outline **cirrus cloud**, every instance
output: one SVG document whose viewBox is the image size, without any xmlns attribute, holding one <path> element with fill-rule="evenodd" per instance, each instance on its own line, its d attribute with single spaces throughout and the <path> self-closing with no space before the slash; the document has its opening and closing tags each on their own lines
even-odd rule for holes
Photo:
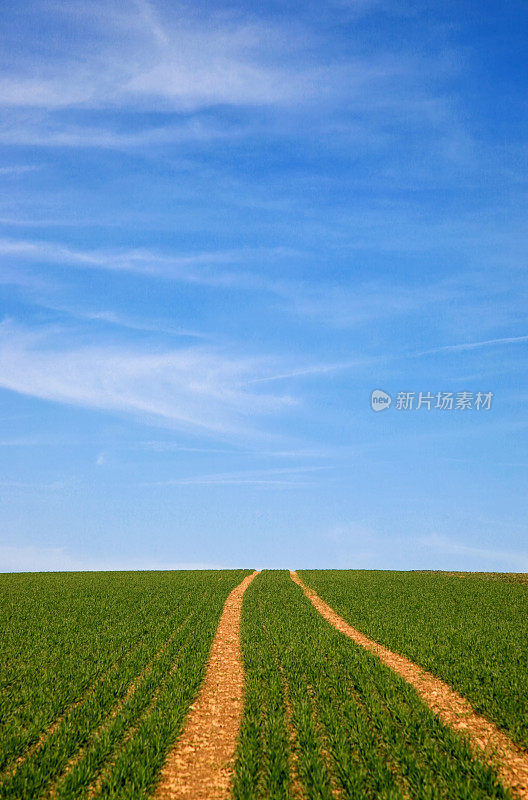
<svg viewBox="0 0 528 800">
<path fill-rule="evenodd" d="M 116 347 L 103 342 L 97 345 L 63 344 L 69 333 L 61 328 L 37 331 L 20 328 L 8 320 L 0 324 L 0 387 L 45 400 L 77 406 L 133 415 L 142 420 L 219 436 L 235 437 L 257 435 L 256 420 L 264 416 L 278 413 L 294 405 L 296 401 L 288 395 L 264 393 L 249 389 L 246 381 L 263 370 L 264 360 L 231 356 L 211 348 L 197 347 L 153 351 L 137 346 Z"/>
</svg>

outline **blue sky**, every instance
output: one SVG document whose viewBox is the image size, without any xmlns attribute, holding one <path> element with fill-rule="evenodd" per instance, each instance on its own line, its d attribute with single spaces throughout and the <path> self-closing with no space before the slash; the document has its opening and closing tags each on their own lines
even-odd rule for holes
<svg viewBox="0 0 528 800">
<path fill-rule="evenodd" d="M 528 309 L 526 169 L 528 108 L 525 45 L 528 11 L 524 3 L 352 1 L 264 2 L 7 2 L 3 6 L 4 47 L 0 60 L 0 412 L 1 570 L 133 568 L 208 566 L 474 569 L 528 571 L 527 515 L 528 433 Z M 473 392 L 471 409 L 416 408 L 419 393 Z M 392 407 L 374 414 L 369 397 L 376 388 L 391 394 Z M 475 409 L 476 393 L 493 392 L 491 409 Z M 413 409 L 397 408 L 398 392 L 415 393 Z"/>
</svg>

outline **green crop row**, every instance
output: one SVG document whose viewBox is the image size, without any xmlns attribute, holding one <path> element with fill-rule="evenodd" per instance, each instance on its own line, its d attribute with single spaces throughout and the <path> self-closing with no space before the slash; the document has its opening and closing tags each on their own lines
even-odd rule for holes
<svg viewBox="0 0 528 800">
<path fill-rule="evenodd" d="M 256 578 L 245 594 L 242 617 L 242 645 L 246 676 L 246 699 L 235 768 L 233 795 L 234 800 L 286 800 L 300 796 L 309 799 L 330 800 L 334 797 L 385 800 L 419 799 L 424 800 L 472 800 L 509 797 L 491 769 L 473 757 L 467 741 L 443 725 L 418 697 L 414 690 L 378 659 L 335 630 L 315 610 L 286 572 L 264 572 Z"/>
<path fill-rule="evenodd" d="M 221 572 L 6 576 L 0 582 L 3 606 L 9 610 L 11 623 L 7 627 L 8 656 L 3 651 L 1 704 L 0 751 L 3 767 L 0 798 L 8 798 L 147 797 L 202 678 L 206 660 L 227 594 L 248 572 L 240 570 Z M 21 681 L 26 691 L 21 699 L 16 692 Z"/>
<path fill-rule="evenodd" d="M 521 746 L 528 747 L 528 586 L 519 582 L 489 579 L 486 575 L 455 574 L 333 570 L 323 571 L 300 571 L 299 576 L 347 621 L 371 638 L 404 655 L 446 681 L 469 700 L 477 711 L 485 715 L 501 727 Z"/>
</svg>

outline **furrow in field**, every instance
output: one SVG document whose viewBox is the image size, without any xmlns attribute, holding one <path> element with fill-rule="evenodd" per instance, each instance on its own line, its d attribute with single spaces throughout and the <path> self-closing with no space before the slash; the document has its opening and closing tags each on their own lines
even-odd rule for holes
<svg viewBox="0 0 528 800">
<path fill-rule="evenodd" d="M 83 575 L 57 573 L 38 576 L 11 576 L 16 579 L 5 584 L 2 576 L 0 597 L 3 613 L 10 622 L 4 626 L 0 670 L 0 713 L 2 717 L 2 729 L 0 733 L 0 767 L 3 777 L 8 776 L 18 760 L 24 760 L 30 749 L 38 749 L 70 712 L 87 701 L 106 676 L 111 677 L 117 672 L 115 668 L 137 650 L 138 639 L 153 639 L 154 612 L 163 604 L 163 594 L 155 590 L 143 596 L 140 606 L 133 607 L 138 595 L 150 580 L 149 576 L 136 574 L 127 579 L 107 573 L 94 573 Z M 167 576 L 162 576 L 161 585 L 167 584 Z"/>
<path fill-rule="evenodd" d="M 321 760 L 324 765 L 328 780 L 327 786 L 330 794 L 336 800 L 340 800 L 344 797 L 343 788 L 339 785 L 335 771 L 331 751 L 331 747 L 327 733 L 327 727 L 323 723 L 323 716 L 314 689 L 307 680 L 306 685 L 306 689 L 309 700 L 313 727 L 317 738 Z"/>
<path fill-rule="evenodd" d="M 528 800 L 528 754 L 519 748 L 501 731 L 491 722 L 475 713 L 469 702 L 445 683 L 424 670 L 408 659 L 375 642 L 347 623 L 311 589 L 305 585 L 296 573 L 292 572 L 291 577 L 298 584 L 317 611 L 333 626 L 362 647 L 378 656 L 383 662 L 406 681 L 413 686 L 423 700 L 439 717 L 442 721 L 458 731 L 468 736 L 474 753 L 483 754 L 486 759 L 496 770 L 503 784 L 524 800 Z"/>
<path fill-rule="evenodd" d="M 120 751 L 125 750 L 127 746 L 137 735 L 141 726 L 148 718 L 153 711 L 157 704 L 160 696 L 180 666 L 180 653 L 174 662 L 167 673 L 158 685 L 146 707 L 144 709 L 133 725 L 126 730 L 120 742 Z M 104 768 L 94 780 L 89 784 L 86 794 L 88 798 L 94 798 L 98 796 L 104 783 L 108 781 L 111 774 L 116 765 L 115 757 L 113 760 L 107 762 Z"/>
<path fill-rule="evenodd" d="M 265 612 L 262 608 L 260 596 L 257 600 L 262 628 L 268 640 L 268 648 L 273 658 L 273 666 L 279 673 L 284 705 L 284 725 L 289 745 L 289 752 L 286 753 L 289 770 L 288 790 L 292 797 L 301 800 L 305 797 L 299 775 L 299 761 L 300 747 L 296 729 L 293 723 L 293 711 L 291 699 L 291 691 L 287 676 L 278 651 L 276 642 L 265 620 Z M 280 740 L 277 740 L 275 746 L 280 748 Z M 280 697 L 275 697 L 276 702 L 280 705 Z M 265 720 L 269 726 L 270 719 Z"/>
<path fill-rule="evenodd" d="M 244 598 L 241 623 L 241 637 L 245 676 L 244 693 L 244 713 L 238 741 L 234 778 L 231 790 L 232 800 L 247 800 L 251 798 L 282 800 L 289 800 L 291 790 L 295 798 L 304 798 L 296 769 L 298 762 L 294 726 L 288 714 L 288 687 L 276 643 L 276 630 L 273 619 L 269 618 L 259 590 L 262 575 L 251 586 Z M 248 639 L 248 630 L 254 633 Z"/>
<path fill-rule="evenodd" d="M 142 643 L 138 641 L 132 644 L 125 652 L 100 674 L 79 698 L 64 709 L 61 713 L 22 754 L 4 768 L 0 775 L 0 783 L 14 776 L 18 769 L 44 747 L 46 743 L 59 729 L 71 714 L 78 709 L 92 697 L 100 685 L 131 657 L 138 651 Z M 182 623 L 180 627 L 192 616 L 193 611 Z M 191 590 L 185 595 L 184 602 L 190 596 Z M 139 675 L 135 682 L 140 679 Z"/>
<path fill-rule="evenodd" d="M 179 665 L 179 658 L 174 663 L 163 681 L 158 687 L 144 711 L 134 725 L 127 730 L 120 743 L 122 749 L 126 748 L 128 744 L 137 734 L 140 728 L 141 723 L 151 714 L 158 701 L 161 692 L 176 671 Z M 88 787 L 87 794 L 88 798 L 93 798 L 97 797 L 103 784 L 108 778 L 112 770 L 115 766 L 115 760 L 107 763 L 105 767 L 97 777 Z"/>
<path fill-rule="evenodd" d="M 0 797 L 21 798 L 51 797 L 55 792 L 60 796 L 78 796 L 70 793 L 78 791 L 72 772 L 78 765 L 80 773 L 84 773 L 81 783 L 86 781 L 86 771 L 92 767 L 85 763 L 86 753 L 93 758 L 98 750 L 109 746 L 108 738 L 112 741 L 122 735 L 122 731 L 115 732 L 127 721 L 121 719 L 126 710 L 132 715 L 138 711 L 128 707 L 136 703 L 140 709 L 143 697 L 134 700 L 142 672 L 144 679 L 148 674 L 148 666 L 153 664 L 151 657 L 146 664 L 143 657 L 129 665 L 128 675 L 119 673 L 113 675 L 112 680 L 99 683 L 97 689 L 81 704 L 73 709 L 74 714 L 66 714 L 63 723 L 47 736 L 41 747 L 18 763 L 13 774 L 0 784 Z M 207 588 L 201 597 L 201 601 L 169 636 L 158 654 L 162 655 L 178 633 L 185 636 L 184 642 L 194 633 L 192 627 L 185 635 L 181 632 L 189 627 L 199 608 L 203 609 L 210 593 Z M 165 629 L 170 622 L 166 620 L 157 630 Z M 123 713 L 112 714 L 116 705 Z M 140 673 L 136 669 L 141 663 Z M 149 690 L 155 691 L 155 684 Z M 134 683 L 135 689 L 129 691 Z M 186 599 L 193 593 L 188 592 Z"/>
<path fill-rule="evenodd" d="M 283 667 L 279 662 L 278 667 L 280 671 L 283 689 L 285 706 L 285 724 L 287 732 L 291 755 L 290 762 L 290 790 L 292 797 L 296 800 L 304 800 L 304 795 L 299 777 L 299 763 L 298 742 L 295 728 L 292 719 L 293 713 L 290 695 L 290 687 Z"/>
<path fill-rule="evenodd" d="M 156 664 L 166 652 L 175 638 L 197 613 L 194 609 L 174 630 L 143 669 L 134 679 L 123 696 L 118 701 L 102 724 L 95 730 L 86 745 L 80 748 L 70 760 L 58 778 L 52 785 L 45 798 L 56 798 L 58 784 L 64 781 L 93 745 L 107 733 L 115 720 L 130 702 L 139 687 L 152 672 Z"/>
<path fill-rule="evenodd" d="M 196 701 L 192 704 L 185 728 L 175 747 L 167 758 L 155 796 L 160 800 L 187 798 L 194 800 L 218 800 L 229 797 L 232 764 L 243 707 L 243 672 L 239 634 L 242 599 L 245 591 L 258 572 L 248 576 L 231 592 L 226 601 L 211 649 L 205 679 Z"/>
<path fill-rule="evenodd" d="M 18 757 L 15 761 L 8 764 L 0 774 L 0 782 L 12 776 L 21 765 L 29 758 L 42 748 L 51 735 L 56 732 L 68 715 L 88 700 L 97 688 L 110 674 L 116 670 L 121 662 L 139 648 L 139 643 L 134 643 L 125 653 L 103 672 L 98 677 L 78 699 L 72 703 L 46 728 L 35 742 L 29 746 L 25 752 Z"/>
</svg>

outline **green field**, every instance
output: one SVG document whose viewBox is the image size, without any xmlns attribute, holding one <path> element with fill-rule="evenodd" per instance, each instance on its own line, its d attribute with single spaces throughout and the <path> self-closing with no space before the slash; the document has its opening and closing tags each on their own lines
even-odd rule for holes
<svg viewBox="0 0 528 800">
<path fill-rule="evenodd" d="M 169 748 L 174 744 L 203 679 L 207 658 L 226 598 L 249 570 L 180 572 L 78 573 L 0 575 L 0 617 L 3 629 L 0 662 L 0 797 L 13 800 L 90 798 L 137 799 L 151 797 Z M 467 740 L 443 725 L 403 679 L 324 620 L 285 571 L 264 571 L 252 582 L 244 596 L 241 621 L 241 645 L 245 676 L 245 702 L 230 793 L 235 800 L 332 800 L 338 798 L 397 800 L 480 800 L 511 797 L 492 770 L 471 753 Z M 419 663 L 448 682 L 525 748 L 528 744 L 528 587 L 520 575 L 514 581 L 497 576 L 353 571 L 302 571 L 298 575 L 344 618 L 368 636 Z"/>
<path fill-rule="evenodd" d="M 348 622 L 376 641 L 406 656 L 443 679 L 471 701 L 473 707 L 505 730 L 521 746 L 528 748 L 528 583 L 512 580 L 509 576 L 460 574 L 367 571 L 314 571 L 300 571 L 299 576 Z"/>
<path fill-rule="evenodd" d="M 0 797 L 21 800 L 44 797 L 70 798 L 91 796 L 95 787 L 99 797 L 147 797 L 203 676 L 204 666 L 226 597 L 248 571 L 224 571 L 0 575 L 0 612 L 3 633 L 0 672 Z"/>
<path fill-rule="evenodd" d="M 307 797 L 328 800 L 334 797 L 402 799 L 407 798 L 497 798 L 509 796 L 496 782 L 491 771 L 472 758 L 465 741 L 442 725 L 405 682 L 374 657 L 332 628 L 311 605 L 286 572 L 264 572 L 247 590 L 242 619 L 242 642 L 247 675 L 247 693 L 234 786 L 235 799 Z"/>
</svg>

